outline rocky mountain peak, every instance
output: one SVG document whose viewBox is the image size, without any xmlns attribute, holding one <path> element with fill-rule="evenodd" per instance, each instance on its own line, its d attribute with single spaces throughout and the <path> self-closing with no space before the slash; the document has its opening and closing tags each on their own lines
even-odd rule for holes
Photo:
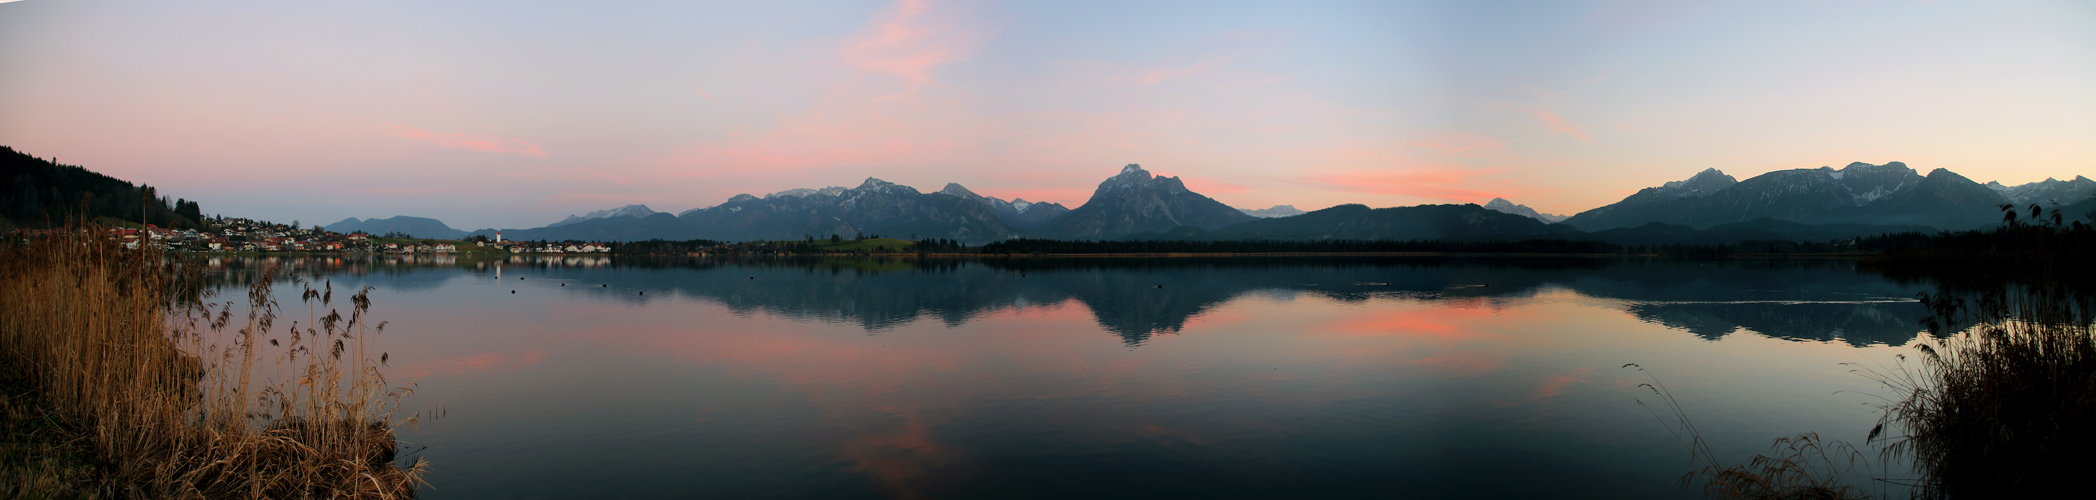
<svg viewBox="0 0 2096 500">
<path fill-rule="evenodd" d="M 1706 196 L 1738 183 L 1736 179 L 1715 168 L 1708 168 L 1686 180 L 1668 182 L 1656 189 L 1658 194 L 1667 197 Z"/>
<path fill-rule="evenodd" d="M 1908 171 L 1912 169 L 1902 162 L 1898 161 L 1893 161 L 1880 165 L 1874 165 L 1862 162 L 1853 162 L 1844 167 L 1842 170 L 1884 171 Z"/>
<path fill-rule="evenodd" d="M 1894 161 L 1881 165 L 1875 165 L 1859 162 L 1853 162 L 1838 171 L 1824 166 L 1820 170 L 1827 173 L 1833 178 L 1839 180 L 1858 180 L 1851 177 L 1862 178 L 1866 182 L 1897 182 L 1904 179 L 1920 177 L 1919 173 L 1910 168 L 1902 162 Z"/>
<path fill-rule="evenodd" d="M 764 198 L 768 199 L 782 197 L 806 197 L 817 193 L 816 190 L 808 188 L 794 188 L 765 195 Z"/>
<path fill-rule="evenodd" d="M 1984 186 L 2002 195 L 2011 202 L 2020 205 L 2026 204 L 2056 202 L 2064 205 L 2076 203 L 2096 195 L 2096 180 L 2092 180 L 2085 176 L 2077 175 L 2071 180 L 2060 180 L 2049 177 L 2043 181 L 2013 186 L 2008 186 L 1991 181 Z"/>
<path fill-rule="evenodd" d="M 854 189 L 863 190 L 882 189 L 892 186 L 896 184 L 869 176 L 862 184 Z"/>
<path fill-rule="evenodd" d="M 957 183 L 950 183 L 936 193 L 952 195 L 970 199 L 981 198 L 981 196 L 971 191 Z"/>
<path fill-rule="evenodd" d="M 1146 183 L 1153 178 L 1151 173 L 1143 169 L 1137 164 L 1128 164 L 1116 175 L 1103 182 L 1100 187 L 1117 186 Z"/>
<path fill-rule="evenodd" d="M 642 204 L 633 204 L 616 208 L 593 211 L 582 215 L 571 215 L 561 221 L 552 224 L 546 227 L 554 227 L 573 224 L 583 221 L 616 217 L 644 218 L 659 213 Z"/>
<path fill-rule="evenodd" d="M 1187 189 L 1178 177 L 1154 177 L 1137 164 L 1128 164 L 1116 175 L 1102 182 L 1088 201 L 1054 224 L 1049 233 L 1058 237 L 1091 238 L 1114 237 L 1149 231 L 1162 232 L 1182 226 L 1191 226 L 1210 229 L 1257 218 Z M 1038 210 L 1046 203 L 1035 204 L 1034 210 Z"/>
<path fill-rule="evenodd" d="M 1503 198 L 1496 197 L 1482 206 L 1487 210 L 1521 216 L 1542 221 L 1546 223 L 1553 223 L 1562 221 L 1570 217 L 1565 215 L 1545 214 L 1525 205 L 1516 204 Z"/>
</svg>

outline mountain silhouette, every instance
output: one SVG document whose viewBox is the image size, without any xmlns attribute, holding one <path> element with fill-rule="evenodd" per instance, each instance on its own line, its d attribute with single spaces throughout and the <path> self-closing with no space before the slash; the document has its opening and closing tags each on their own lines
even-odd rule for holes
<svg viewBox="0 0 2096 500">
<path fill-rule="evenodd" d="M 2000 219 L 1996 206 L 2007 201 L 2000 193 L 1941 168 L 1923 176 L 1899 161 L 1878 165 L 1856 162 L 1838 170 L 1828 167 L 1775 171 L 1738 182 L 1714 169 L 1706 170 L 1689 179 L 1639 191 L 1617 203 L 1579 213 L 1564 222 L 1585 231 L 1598 231 L 1657 223 L 1689 226 L 1699 229 L 1763 218 L 1810 224 L 1916 225 L 1948 230 L 1981 228 Z"/>
<path fill-rule="evenodd" d="M 1109 239 L 1146 232 L 1163 232 L 1184 226 L 1205 229 L 1213 229 L 1258 219 L 1200 194 L 1188 190 L 1178 177 L 1156 177 L 1136 164 L 1128 164 L 1118 174 L 1102 182 L 1087 202 L 1048 226 L 1043 233 L 1055 237 L 1078 239 Z"/>
<path fill-rule="evenodd" d="M 349 233 L 359 231 L 374 235 L 382 235 L 392 233 L 404 233 L 416 238 L 455 239 L 468 235 L 466 231 L 455 229 L 436 219 L 400 215 L 385 219 L 372 219 L 360 220 L 354 217 L 323 226 L 326 230 L 339 233 Z"/>
</svg>

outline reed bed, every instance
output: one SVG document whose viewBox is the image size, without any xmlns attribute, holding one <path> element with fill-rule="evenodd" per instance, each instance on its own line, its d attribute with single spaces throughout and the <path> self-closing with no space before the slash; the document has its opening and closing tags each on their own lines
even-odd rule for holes
<svg viewBox="0 0 2096 500">
<path fill-rule="evenodd" d="M 1887 496 L 1886 486 L 1912 487 L 1912 496 L 1923 498 L 2008 498 L 2081 496 L 2088 487 L 2082 475 L 2096 460 L 2096 360 L 2096 297 L 2058 281 L 2035 280 L 1986 288 L 1951 287 L 1921 297 L 1932 313 L 1922 321 L 1931 334 L 1915 346 L 1918 357 L 1901 356 L 1895 364 L 1860 367 L 1856 371 L 1890 390 L 1879 405 L 1884 414 L 1866 439 L 1879 449 L 1879 465 L 1905 461 L 1918 477 L 1873 477 L 1878 496 Z M 1647 373 L 1653 404 L 1640 400 L 1688 449 L 1700 468 L 1683 476 L 1684 486 L 1700 484 L 1707 497 L 1752 499 L 1869 498 L 1873 492 L 1848 481 L 1854 473 L 1875 471 L 1870 458 L 1848 442 L 1824 441 L 1814 432 L 1776 440 L 1771 454 L 1755 456 L 1746 464 L 1726 466 L 1715 457 L 1686 413 L 1656 377 Z"/>
<path fill-rule="evenodd" d="M 75 434 L 107 477 L 66 495 L 145 498 L 411 498 L 428 465 L 418 458 L 405 465 L 396 461 L 395 427 L 414 423 L 413 416 L 397 421 L 395 413 L 413 385 L 389 386 L 381 370 L 391 355 L 368 351 L 369 340 L 384 328 L 368 319 L 369 289 L 348 295 L 348 316 L 337 310 L 333 286 L 294 279 L 308 317 L 285 328 L 274 288 L 280 277 L 268 269 L 248 287 L 244 300 L 215 301 L 195 268 L 152 247 L 126 249 L 94 227 L 72 226 L 26 242 L 17 238 L 0 247 L 0 373 L 26 389 L 19 394 Z"/>
<path fill-rule="evenodd" d="M 1882 407 L 1886 413 L 1871 437 L 1884 436 L 1886 458 L 1907 458 L 1925 475 L 1919 480 L 1922 496 L 1948 498 L 2039 497 L 2089 489 L 2083 476 L 2096 461 L 2096 386 L 2096 299 L 2066 286 L 2010 285 L 1968 294 L 1937 294 L 1923 297 L 1933 313 L 1925 323 L 1940 339 L 1918 345 L 1918 363 L 1903 359 L 1896 367 L 1861 370 L 1896 393 Z"/>
</svg>

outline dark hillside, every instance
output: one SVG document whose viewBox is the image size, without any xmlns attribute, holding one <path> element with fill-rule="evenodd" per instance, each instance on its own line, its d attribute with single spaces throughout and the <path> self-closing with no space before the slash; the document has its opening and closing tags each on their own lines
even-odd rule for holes
<svg viewBox="0 0 2096 500">
<path fill-rule="evenodd" d="M 153 187 L 137 185 L 88 170 L 82 167 L 57 164 L 53 161 L 29 155 L 0 145 L 0 196 L 0 216 L 21 227 L 49 227 L 81 214 L 84 199 L 87 219 L 106 217 L 132 222 L 143 222 L 164 227 L 197 227 L 202 216 L 197 202 L 161 197 Z"/>
</svg>

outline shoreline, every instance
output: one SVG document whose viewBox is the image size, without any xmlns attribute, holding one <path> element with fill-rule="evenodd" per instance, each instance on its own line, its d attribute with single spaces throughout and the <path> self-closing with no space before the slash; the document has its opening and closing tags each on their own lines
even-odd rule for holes
<svg viewBox="0 0 2096 500">
<path fill-rule="evenodd" d="M 1213 257 L 1532 257 L 1617 258 L 1695 258 L 1687 256 L 1648 253 L 1638 254 L 1518 252 L 1227 252 L 1205 253 L 1180 252 L 1144 253 L 1012 253 L 1008 254 L 895 252 L 891 253 L 733 254 L 695 254 L 543 253 L 508 253 L 495 255 L 471 253 L 381 253 L 311 251 L 280 251 L 276 252 L 175 252 L 182 255 L 259 257 L 270 256 L 301 257 L 342 257 L 346 256 L 385 257 L 389 256 L 430 257 L 446 256 L 481 259 L 501 259 L 507 257 L 558 257 L 579 256 L 602 257 L 685 257 L 725 258 L 736 257 L 882 257 L 935 258 L 1190 258 Z M 1887 257 L 1882 253 L 1756 253 L 1727 255 L 1714 260 L 1782 258 L 1860 258 Z"/>
</svg>

